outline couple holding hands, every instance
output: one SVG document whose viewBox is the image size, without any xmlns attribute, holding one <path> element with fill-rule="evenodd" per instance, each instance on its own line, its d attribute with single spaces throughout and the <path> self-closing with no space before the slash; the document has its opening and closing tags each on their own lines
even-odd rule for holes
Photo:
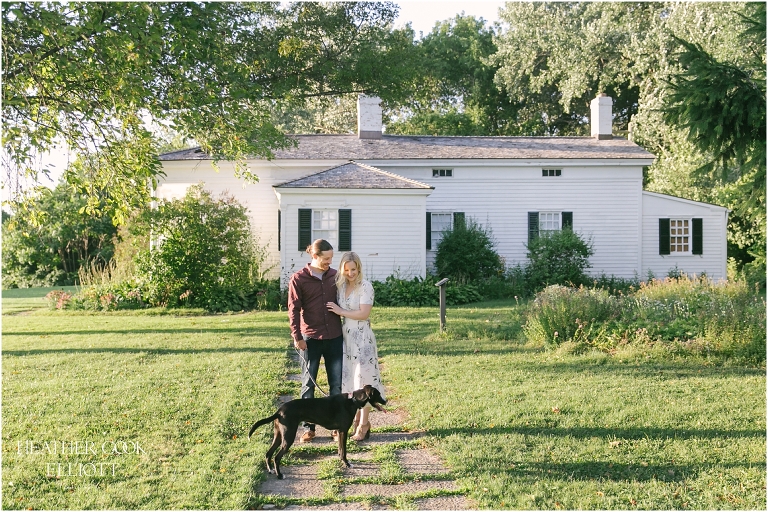
<svg viewBox="0 0 768 512">
<path fill-rule="evenodd" d="M 302 361 L 302 382 L 301 399 L 313 398 L 321 358 L 324 358 L 330 394 L 350 393 L 368 384 L 374 386 L 384 397 L 385 391 L 380 376 L 376 340 L 368 320 L 374 301 L 374 291 L 371 283 L 363 279 L 362 266 L 359 256 L 353 252 L 344 253 L 338 271 L 330 267 L 334 254 L 332 245 L 324 239 L 317 239 L 306 249 L 312 258 L 311 262 L 291 276 L 289 283 L 288 312 L 294 347 L 299 351 Z M 354 433 L 352 439 L 359 441 L 370 437 L 369 406 L 359 410 L 352 426 Z M 311 442 L 315 435 L 315 425 L 304 423 L 305 430 L 300 439 L 301 443 Z"/>
</svg>

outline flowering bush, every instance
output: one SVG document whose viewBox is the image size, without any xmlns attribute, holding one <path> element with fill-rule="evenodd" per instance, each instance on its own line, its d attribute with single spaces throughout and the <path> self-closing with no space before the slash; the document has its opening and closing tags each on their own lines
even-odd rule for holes
<svg viewBox="0 0 768 512">
<path fill-rule="evenodd" d="M 51 310 L 61 310 L 66 309 L 69 303 L 72 298 L 72 294 L 62 290 L 54 290 L 45 295 L 45 300 L 47 301 L 48 305 Z"/>
</svg>

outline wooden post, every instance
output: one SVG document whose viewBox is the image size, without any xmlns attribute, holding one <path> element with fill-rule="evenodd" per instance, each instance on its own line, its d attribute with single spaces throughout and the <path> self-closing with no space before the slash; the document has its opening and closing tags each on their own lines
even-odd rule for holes
<svg viewBox="0 0 768 512">
<path fill-rule="evenodd" d="M 439 291 L 440 315 L 440 330 L 441 332 L 445 330 L 446 318 L 446 295 L 445 286 L 449 279 L 445 278 L 435 284 L 435 286 L 439 287 Z"/>
</svg>

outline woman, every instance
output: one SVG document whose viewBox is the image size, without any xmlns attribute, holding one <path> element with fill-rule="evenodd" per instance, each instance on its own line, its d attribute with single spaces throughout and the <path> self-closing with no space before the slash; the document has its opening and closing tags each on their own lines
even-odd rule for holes
<svg viewBox="0 0 768 512">
<path fill-rule="evenodd" d="M 377 388 L 384 397 L 385 391 L 380 376 L 376 340 L 368 320 L 374 301 L 374 289 L 370 282 L 363 279 L 361 260 L 355 252 L 349 252 L 344 254 L 340 262 L 337 276 L 338 304 L 328 301 L 327 306 L 329 310 L 344 318 L 342 329 L 344 342 L 344 356 L 342 368 L 342 393 L 349 393 L 369 384 Z M 369 407 L 367 406 L 357 412 L 353 426 L 355 432 L 351 439 L 357 441 L 368 439 L 370 435 Z"/>
</svg>

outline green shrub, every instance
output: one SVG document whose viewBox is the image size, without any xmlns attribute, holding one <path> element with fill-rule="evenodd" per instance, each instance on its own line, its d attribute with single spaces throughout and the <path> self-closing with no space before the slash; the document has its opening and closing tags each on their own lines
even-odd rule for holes
<svg viewBox="0 0 768 512">
<path fill-rule="evenodd" d="M 526 269 L 526 279 L 529 287 L 534 291 L 540 290 L 547 286 L 555 284 L 577 286 L 590 283 L 590 279 L 585 272 L 590 267 L 588 259 L 593 253 L 591 243 L 583 240 L 569 228 L 563 230 L 543 233 L 528 243 L 528 265 Z"/>
<path fill-rule="evenodd" d="M 590 285 L 593 288 L 604 289 L 613 295 L 624 294 L 628 294 L 639 288 L 641 283 L 640 279 L 636 277 L 631 279 L 623 278 L 619 278 L 612 275 L 609 277 L 602 273 L 600 276 L 591 278 Z"/>
<path fill-rule="evenodd" d="M 714 283 L 705 277 L 692 278 L 684 275 L 673 279 L 655 280 L 642 284 L 635 294 L 627 300 L 629 307 L 625 307 L 624 322 L 630 328 L 645 328 L 650 337 L 657 340 L 693 342 L 705 351 L 727 357 L 735 357 L 757 361 L 765 361 L 766 317 L 765 300 L 753 292 L 744 281 Z"/>
<path fill-rule="evenodd" d="M 459 223 L 450 231 L 444 234 L 438 245 L 435 260 L 435 267 L 437 275 L 441 278 L 448 278 L 460 282 L 470 282 L 492 277 L 502 276 L 504 272 L 504 265 L 500 257 L 494 249 L 494 243 L 491 231 L 485 228 L 471 218 L 465 223 Z"/>
<path fill-rule="evenodd" d="M 111 258 L 113 250 L 113 240 L 116 230 L 110 218 L 91 215 L 83 212 L 87 200 L 63 183 L 52 190 L 45 189 L 39 196 L 27 203 L 10 203 L 14 215 L 3 215 L 2 232 L 2 275 L 4 288 L 48 287 L 74 284 L 80 266 L 93 264 L 103 265 Z"/>
<path fill-rule="evenodd" d="M 501 277 L 492 277 L 476 281 L 472 283 L 476 288 L 483 300 L 494 300 L 518 297 L 525 297 L 527 294 L 527 286 L 524 279 L 516 278 L 513 274 L 509 273 L 505 276 Z"/>
<path fill-rule="evenodd" d="M 405 306 L 418 307 L 439 305 L 439 288 L 435 285 L 438 281 L 437 276 L 429 275 L 425 278 L 415 277 L 411 279 L 403 279 L 395 275 L 386 277 L 385 281 L 374 281 L 375 299 L 376 304 L 382 306 Z M 446 287 L 446 304 L 451 305 L 458 305 L 484 300 L 475 285 L 468 283 L 459 283 L 449 282 Z"/>
<path fill-rule="evenodd" d="M 604 342 L 605 334 L 599 326 L 617 318 L 620 313 L 620 303 L 618 298 L 609 294 L 606 290 L 582 287 L 575 288 L 552 284 L 539 293 L 531 304 L 523 330 L 530 341 L 549 345 L 558 345 L 564 342 L 582 342 L 589 340 L 593 342 L 599 333 L 599 341 Z"/>
<path fill-rule="evenodd" d="M 157 292 L 154 287 L 143 288 L 134 282 L 124 281 L 117 283 L 111 283 L 89 286 L 82 289 L 75 295 L 60 291 L 52 291 L 46 296 L 50 309 L 56 309 L 99 311 L 108 311 L 147 308 Z M 284 310 L 287 305 L 287 291 L 280 289 L 279 279 L 258 281 L 247 288 L 237 289 L 220 289 L 214 294 L 208 295 L 208 301 L 202 307 L 210 312 L 220 312 L 250 310 Z M 192 295 L 190 291 L 180 294 L 176 307 L 192 307 Z"/>
<path fill-rule="evenodd" d="M 146 212 L 135 224 L 134 231 L 140 233 L 150 233 L 156 241 L 155 247 L 141 251 L 136 258 L 136 277 L 144 300 L 154 306 L 189 306 L 202 307 L 212 311 L 237 311 L 248 308 L 248 294 L 262 279 L 267 269 L 262 266 L 267 254 L 254 242 L 245 208 L 231 196 L 223 195 L 216 200 L 199 185 L 190 188 L 182 200 L 163 201 L 156 208 Z"/>
</svg>

